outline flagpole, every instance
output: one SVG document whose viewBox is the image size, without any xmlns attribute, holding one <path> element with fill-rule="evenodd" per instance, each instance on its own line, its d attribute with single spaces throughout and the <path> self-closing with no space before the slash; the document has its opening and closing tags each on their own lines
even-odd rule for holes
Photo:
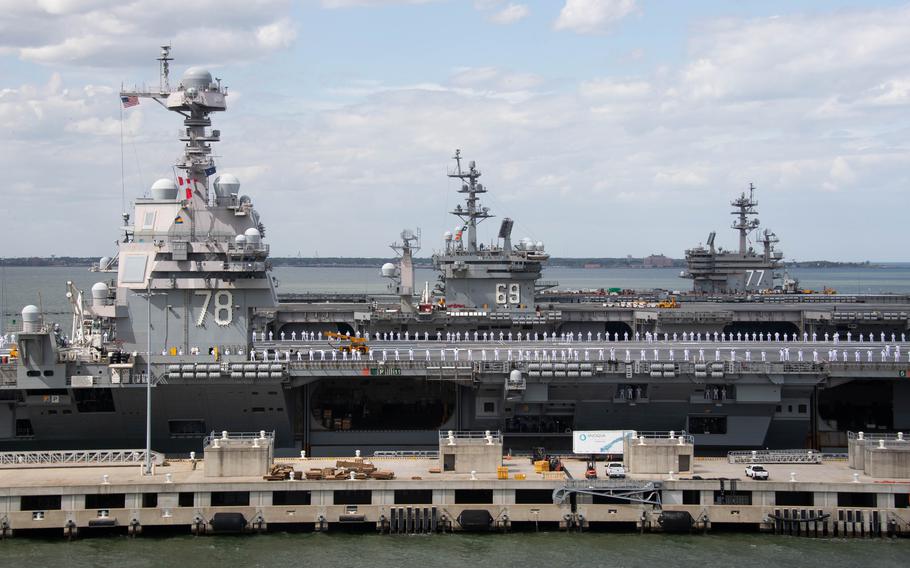
<svg viewBox="0 0 910 568">
<path fill-rule="evenodd" d="M 120 154 L 121 176 L 121 213 L 126 213 L 125 198 L 125 178 L 124 155 L 124 138 L 123 115 L 123 104 L 121 100 L 119 105 L 120 125 Z"/>
</svg>

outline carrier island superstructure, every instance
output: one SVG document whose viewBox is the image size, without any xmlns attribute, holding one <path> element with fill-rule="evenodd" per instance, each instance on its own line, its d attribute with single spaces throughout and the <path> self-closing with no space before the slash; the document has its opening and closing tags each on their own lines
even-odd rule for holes
<svg viewBox="0 0 910 568">
<path fill-rule="evenodd" d="M 819 303 L 788 296 L 746 299 L 700 294 L 675 309 L 636 303 L 540 301 L 542 267 L 548 257 L 542 244 L 525 239 L 512 243 L 512 220 L 503 218 L 497 238 L 487 246 L 478 236 L 478 225 L 494 214 L 481 204 L 480 170 L 457 151 L 451 173 L 465 202 L 451 211 L 460 224 L 432 257 L 441 281 L 416 296 L 412 255 L 419 245 L 417 234 L 406 230 L 394 247 L 399 260 L 382 268 L 393 281 L 394 297 L 309 302 L 279 294 L 271 270 L 263 223 L 235 176 L 216 172 L 211 147 L 222 138 L 211 117 L 226 110 L 226 89 L 205 70 L 191 67 L 172 88 L 168 75 L 169 54 L 163 50 L 158 90 L 123 92 L 122 97 L 149 97 L 183 118 L 183 151 L 174 164 L 176 174 L 155 182 L 148 197 L 136 199 L 132 216 L 125 217 L 116 255 L 102 260 L 89 298 L 69 284 L 75 318 L 69 335 L 47 321 L 32 305 L 23 310 L 15 358 L 0 364 L 0 447 L 15 448 L 138 447 L 145 438 L 146 386 L 151 382 L 152 446 L 161 451 L 194 451 L 209 431 L 274 431 L 278 451 L 309 450 L 313 456 L 356 450 L 433 448 L 439 430 L 502 430 L 507 447 L 567 447 L 572 429 L 689 430 L 703 449 L 838 446 L 846 430 L 892 430 L 910 427 L 906 337 L 909 305 L 906 297 L 823 297 Z"/>
<path fill-rule="evenodd" d="M 780 272 L 784 254 L 773 247 L 778 241 L 775 234 L 765 228 L 757 242 L 763 246 L 761 252 L 756 252 L 748 243 L 748 235 L 759 227 L 756 208 L 758 204 L 754 197 L 754 186 L 750 185 L 748 195 L 744 192 L 730 204 L 736 217 L 731 227 L 739 232 L 739 246 L 737 251 L 727 251 L 715 247 L 716 232 L 710 232 L 707 241 L 707 247 L 699 246 L 686 251 L 687 270 L 681 276 L 692 279 L 695 293 L 714 294 L 732 294 L 755 293 L 774 288 L 776 283 L 782 276 Z"/>
</svg>

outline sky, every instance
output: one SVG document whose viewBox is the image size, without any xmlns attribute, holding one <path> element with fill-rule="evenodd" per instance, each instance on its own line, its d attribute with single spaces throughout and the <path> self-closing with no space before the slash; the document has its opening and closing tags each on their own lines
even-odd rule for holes
<svg viewBox="0 0 910 568">
<path fill-rule="evenodd" d="M 702 244 L 713 229 L 721 246 L 736 247 L 729 202 L 754 183 L 762 224 L 780 237 L 780 248 L 790 260 L 907 261 L 904 228 L 910 207 L 910 3 L 885 1 L 431 0 L 0 0 L 0 166 L 6 181 L 0 186 L 3 256 L 103 256 L 115 252 L 121 212 L 161 177 L 170 177 L 182 144 L 176 139 L 182 120 L 149 101 L 121 112 L 120 86 L 157 85 L 159 44 L 172 44 L 174 82 L 191 65 L 204 65 L 228 87 L 228 111 L 212 117 L 223 138 L 216 148 L 217 171 L 234 173 L 260 213 L 274 256 L 391 256 L 389 246 L 404 228 L 422 230 L 424 256 L 441 247 L 443 232 L 456 227 L 457 184 L 445 176 L 456 148 L 479 166 L 488 192 L 483 201 L 497 217 L 480 225 L 481 241 L 492 241 L 502 217 L 515 219 L 514 237 L 542 241 L 558 257 L 683 256 L 686 248 Z"/>
</svg>

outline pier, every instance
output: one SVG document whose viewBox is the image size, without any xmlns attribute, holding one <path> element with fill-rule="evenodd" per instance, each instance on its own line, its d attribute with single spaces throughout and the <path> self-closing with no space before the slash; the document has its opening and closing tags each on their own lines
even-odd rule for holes
<svg viewBox="0 0 910 568">
<path fill-rule="evenodd" d="M 884 440 L 854 434 L 852 448 L 865 445 L 865 471 L 851 450 L 850 457 L 798 459 L 762 453 L 691 459 L 694 438 L 684 433 L 643 433 L 627 440 L 625 479 L 606 479 L 604 461 L 594 462 L 598 479 L 586 479 L 587 456 L 552 456 L 548 463 L 502 453 L 502 436 L 497 432 L 439 432 L 439 452 L 416 455 L 386 453 L 383 457 L 271 457 L 272 433 L 225 433 L 211 435 L 202 458 L 167 459 L 156 464 L 151 475 L 142 475 L 140 463 L 128 460 L 91 463 L 47 462 L 41 467 L 0 467 L 0 528 L 5 537 L 40 532 L 73 538 L 102 528 L 138 535 L 145 530 L 184 530 L 195 534 L 295 530 L 335 531 L 356 528 L 392 534 L 472 531 L 620 529 L 655 532 L 696 532 L 725 529 L 813 536 L 900 536 L 910 532 L 910 469 L 906 463 L 910 445 L 896 435 Z M 744 464 L 758 459 L 771 474 L 768 480 L 751 480 L 744 475 Z M 869 463 L 893 465 L 889 477 L 870 476 Z"/>
</svg>

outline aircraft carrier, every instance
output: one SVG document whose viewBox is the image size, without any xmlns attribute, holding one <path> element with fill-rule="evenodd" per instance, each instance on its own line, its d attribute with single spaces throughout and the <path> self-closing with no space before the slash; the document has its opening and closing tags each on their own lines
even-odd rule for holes
<svg viewBox="0 0 910 568">
<path fill-rule="evenodd" d="M 568 448 L 573 430 L 689 431 L 703 451 L 752 448 L 846 447 L 847 430 L 892 431 L 910 427 L 910 350 L 906 343 L 910 298 L 902 295 L 862 296 L 800 293 L 780 272 L 783 255 L 773 249 L 776 237 L 764 231 L 760 253 L 748 247 L 748 236 L 758 228 L 753 190 L 733 202 L 741 244 L 736 252 L 715 248 L 714 237 L 686 253 L 694 291 L 683 294 L 652 292 L 631 295 L 561 294 L 541 277 L 548 255 L 542 242 L 512 241 L 512 220 L 504 218 L 492 243 L 482 243 L 477 228 L 494 214 L 481 202 L 486 191 L 479 168 L 456 151 L 450 177 L 457 180 L 463 202 L 450 211 L 459 223 L 432 258 L 440 280 L 421 289 L 414 281 L 413 255 L 420 247 L 419 232 L 406 230 L 393 246 L 397 259 L 381 268 L 395 295 L 312 302 L 279 294 L 259 213 L 235 176 L 217 171 L 212 152 L 222 133 L 212 127 L 212 116 L 227 110 L 227 90 L 204 69 L 191 67 L 171 86 L 169 48 L 162 48 L 159 88 L 123 91 L 123 102 L 151 98 L 183 119 L 182 150 L 171 174 L 155 182 L 124 217 L 117 252 L 96 265 L 99 280 L 87 294 L 68 283 L 74 319 L 69 331 L 48 321 L 35 306 L 25 306 L 13 348 L 0 359 L 0 446 L 6 449 L 138 447 L 146 437 L 146 416 L 151 408 L 151 446 L 165 452 L 196 451 L 209 431 L 274 431 L 277 452 L 307 450 L 314 456 L 361 450 L 434 448 L 440 430 L 502 430 L 506 448 Z"/>
</svg>

